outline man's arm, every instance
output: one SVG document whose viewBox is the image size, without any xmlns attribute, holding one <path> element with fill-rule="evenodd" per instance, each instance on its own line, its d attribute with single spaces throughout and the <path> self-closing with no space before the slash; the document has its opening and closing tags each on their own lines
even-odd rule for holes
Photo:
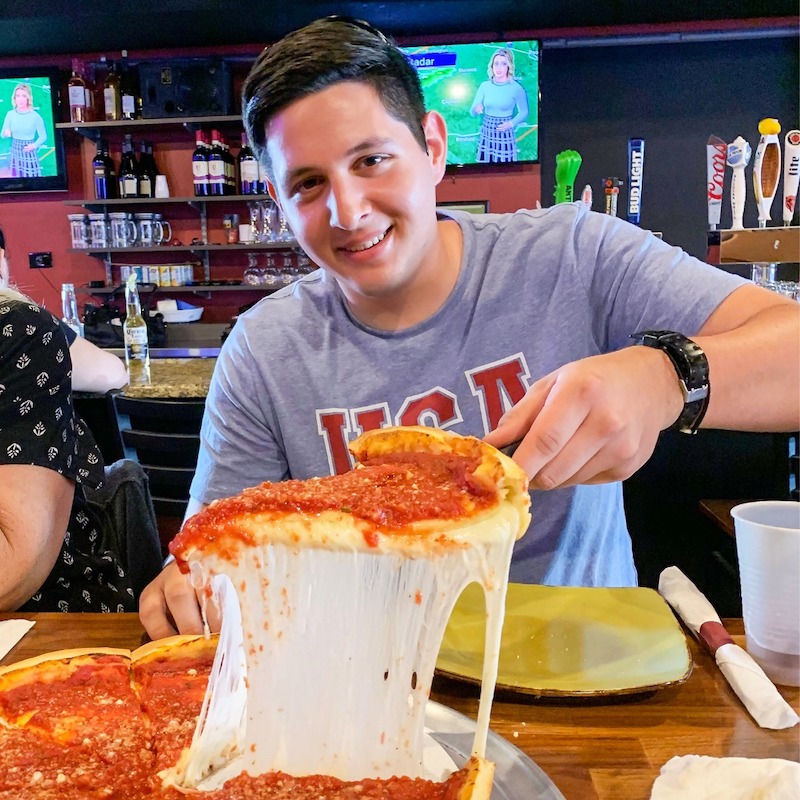
<svg viewBox="0 0 800 800">
<path fill-rule="evenodd" d="M 70 346 L 70 356 L 72 363 L 72 387 L 74 391 L 84 391 L 105 392 L 111 389 L 120 388 L 128 382 L 128 377 L 124 362 L 116 355 L 103 350 L 82 337 L 76 337 Z"/>
<path fill-rule="evenodd" d="M 161 573 L 145 588 L 140 597 L 139 608 L 140 619 L 148 634 L 153 639 L 163 638 L 179 632 L 186 634 L 199 634 L 203 632 L 203 623 L 198 599 L 194 589 L 190 585 L 188 576 L 181 573 L 174 559 L 171 555 L 166 561 Z M 190 498 L 183 522 L 208 506 L 194 498 Z M 219 629 L 219 618 L 208 619 L 212 629 Z"/>
<path fill-rule="evenodd" d="M 635 346 L 569 363 L 533 384 L 521 401 L 502 418 L 499 427 L 485 439 L 498 447 L 524 437 L 514 457 L 530 475 L 533 488 L 549 489 L 567 485 L 624 480 L 643 465 L 653 452 L 659 432 L 675 422 L 683 406 L 676 373 L 664 352 L 646 347 Z M 703 426 L 747 430 L 796 430 L 800 425 L 800 306 L 787 298 L 749 284 L 732 292 L 713 312 L 694 340 L 705 350 L 709 361 L 711 395 Z"/>
<path fill-rule="evenodd" d="M 3 565 L 0 575 L 0 611 L 13 611 L 25 603 L 42 585 L 56 562 L 66 531 L 75 491 L 74 482 L 53 470 L 37 465 L 0 465 L 0 561 Z"/>
</svg>

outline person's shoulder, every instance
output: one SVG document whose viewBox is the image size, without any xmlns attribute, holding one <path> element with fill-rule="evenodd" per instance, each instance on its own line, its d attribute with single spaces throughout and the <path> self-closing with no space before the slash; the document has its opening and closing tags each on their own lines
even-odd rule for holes
<svg viewBox="0 0 800 800">
<path fill-rule="evenodd" d="M 29 321 L 33 324 L 44 322 L 48 323 L 55 322 L 52 314 L 32 301 L 20 296 L 2 294 L 0 291 L 0 325 L 13 321 Z M 5 336 L 10 335 L 5 332 Z"/>
</svg>

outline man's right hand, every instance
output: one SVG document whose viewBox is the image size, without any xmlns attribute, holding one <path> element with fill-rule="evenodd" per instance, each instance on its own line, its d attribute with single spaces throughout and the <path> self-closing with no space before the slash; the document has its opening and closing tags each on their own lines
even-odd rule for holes
<svg viewBox="0 0 800 800">
<path fill-rule="evenodd" d="M 139 610 L 140 619 L 148 635 L 154 640 L 179 633 L 184 634 L 202 634 L 204 629 L 199 603 L 195 590 L 190 584 L 188 575 L 181 573 L 176 562 L 172 561 L 162 571 L 143 591 L 140 599 Z M 210 600 L 207 604 L 208 623 L 213 632 L 219 630 L 220 619 L 214 603 Z"/>
</svg>

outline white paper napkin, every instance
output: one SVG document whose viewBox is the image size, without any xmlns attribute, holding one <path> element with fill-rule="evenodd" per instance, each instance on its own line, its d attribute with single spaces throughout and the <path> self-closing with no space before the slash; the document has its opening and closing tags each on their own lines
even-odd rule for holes
<svg viewBox="0 0 800 800">
<path fill-rule="evenodd" d="M 756 722 L 763 728 L 780 729 L 791 727 L 800 722 L 800 718 L 783 698 L 767 675 L 745 650 L 733 643 L 722 627 L 720 619 L 713 607 L 692 582 L 675 566 L 664 569 L 660 575 L 658 590 L 695 635 L 702 640 L 714 656 L 723 674 Z M 700 629 L 707 623 L 717 624 L 709 631 Z"/>
<path fill-rule="evenodd" d="M 663 766 L 653 786 L 650 800 L 796 800 L 800 794 L 800 764 L 781 759 L 719 758 L 695 755 L 675 756 Z"/>
<path fill-rule="evenodd" d="M 23 637 L 35 624 L 33 621 L 18 619 L 11 619 L 0 622 L 0 659 L 2 659 Z"/>
</svg>

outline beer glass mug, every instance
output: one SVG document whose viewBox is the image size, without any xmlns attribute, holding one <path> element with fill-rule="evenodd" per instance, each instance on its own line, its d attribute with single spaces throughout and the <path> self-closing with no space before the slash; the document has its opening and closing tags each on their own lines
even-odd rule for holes
<svg viewBox="0 0 800 800">
<path fill-rule="evenodd" d="M 157 213 L 152 215 L 153 219 L 153 237 L 156 245 L 168 244 L 172 237 L 172 231 L 171 224 L 167 221 L 163 219 L 163 214 Z"/>
<path fill-rule="evenodd" d="M 156 227 L 154 224 L 154 214 L 149 212 L 139 213 L 134 215 L 135 220 L 139 244 L 144 247 L 152 247 L 157 243 L 156 238 Z"/>
<path fill-rule="evenodd" d="M 81 249 L 89 248 L 89 231 L 86 216 L 80 212 L 75 214 L 68 214 L 68 218 L 70 225 L 71 244 L 72 248 Z"/>
<path fill-rule="evenodd" d="M 88 215 L 90 228 L 91 244 L 92 248 L 105 248 L 109 246 L 109 232 L 108 221 L 104 213 L 93 213 Z"/>
<path fill-rule="evenodd" d="M 137 229 L 135 224 L 126 212 L 113 212 L 108 215 L 109 221 L 111 244 L 114 247 L 124 248 L 133 245 L 136 240 Z"/>
</svg>

